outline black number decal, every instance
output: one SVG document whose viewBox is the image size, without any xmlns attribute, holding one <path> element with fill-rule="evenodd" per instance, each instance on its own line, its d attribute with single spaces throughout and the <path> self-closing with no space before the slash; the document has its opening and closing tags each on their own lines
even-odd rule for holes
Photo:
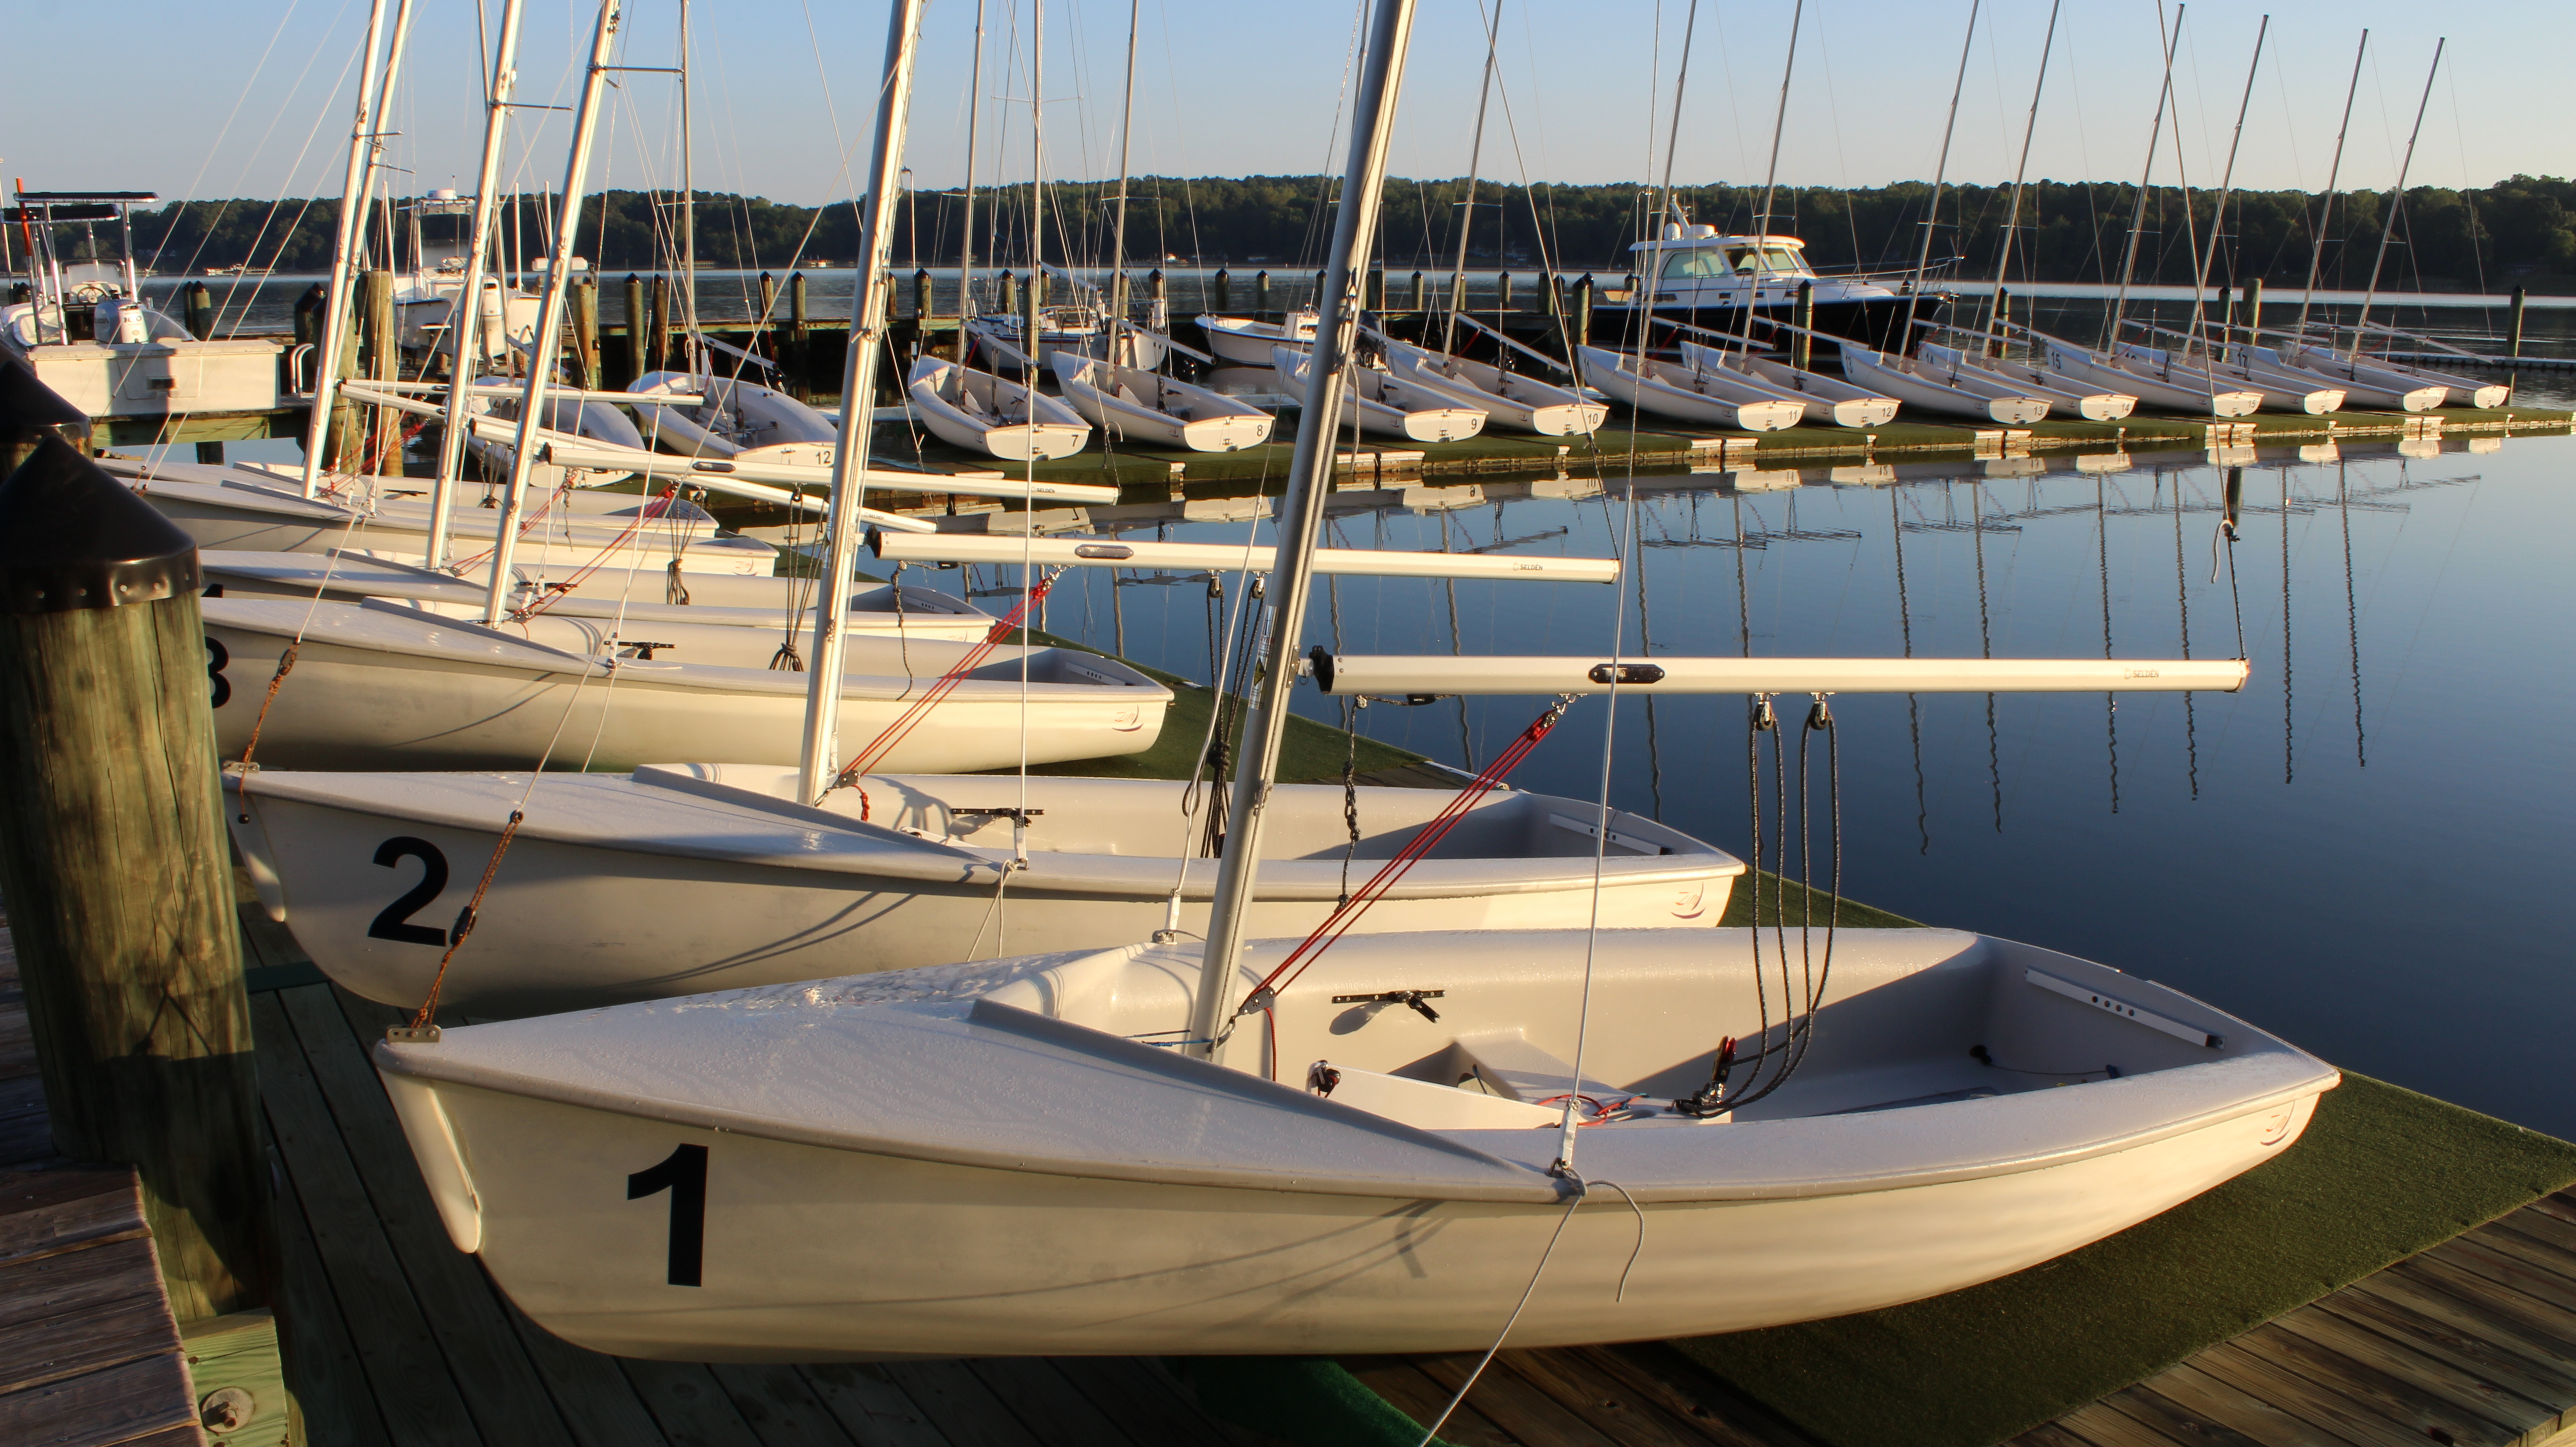
<svg viewBox="0 0 2576 1447">
<path fill-rule="evenodd" d="M 406 857 L 419 859 L 424 867 L 423 878 L 412 888 L 390 904 L 376 916 L 367 933 L 369 937 L 432 946 L 445 946 L 448 936 L 437 928 L 409 923 L 411 915 L 434 902 L 448 885 L 450 867 L 438 847 L 423 839 L 405 836 L 385 840 L 374 854 L 374 864 L 390 868 Z"/>
<path fill-rule="evenodd" d="M 674 1286 L 702 1286 L 708 1147 L 684 1143 L 654 1167 L 627 1176 L 628 1200 L 637 1200 L 670 1190 L 667 1281 Z"/>
<path fill-rule="evenodd" d="M 228 649 L 216 638 L 207 635 L 205 642 L 208 655 L 208 673 L 211 685 L 211 707 L 219 708 L 227 704 L 232 695 L 232 687 L 222 671 L 229 663 Z"/>
</svg>

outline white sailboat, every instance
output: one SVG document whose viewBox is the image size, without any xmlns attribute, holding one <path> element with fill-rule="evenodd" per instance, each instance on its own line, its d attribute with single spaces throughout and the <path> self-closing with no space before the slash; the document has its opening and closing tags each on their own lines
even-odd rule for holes
<svg viewBox="0 0 2576 1447">
<path fill-rule="evenodd" d="M 2254 391 L 2264 399 L 2264 404 L 2279 410 L 2295 410 L 2308 415 L 2328 415 L 2341 409 L 2347 396 L 2344 389 L 2325 384 L 2323 379 L 2286 372 L 2273 373 L 2215 359 L 2199 349 L 2177 350 L 2133 342 L 2120 342 L 2113 353 L 2127 368 L 2140 371 L 2172 386 L 2203 389 L 2204 394 L 2227 390 Z"/>
<path fill-rule="evenodd" d="M 1915 358 L 1933 377 L 1950 386 L 1990 398 L 2027 397 L 2048 401 L 2053 408 L 2096 422 L 2120 421 L 2133 414 L 2139 399 L 2133 395 L 2068 387 L 2063 376 L 2012 358 L 1975 355 L 1961 348 L 1926 341 L 1918 345 Z"/>
<path fill-rule="evenodd" d="M 1749 354 L 1683 340 L 1677 344 L 1686 364 L 1732 383 L 1739 380 L 1759 390 L 1749 394 L 1804 404 L 1810 414 L 1844 427 L 1859 429 L 1881 426 L 1893 420 L 1900 407 L 1899 399 L 1872 395 L 1865 388 L 1824 378 L 1777 362 L 1768 367 L 1755 367 Z"/>
<path fill-rule="evenodd" d="M 2125 358 L 2109 357 L 2060 338 L 2033 331 L 2025 333 L 2069 389 L 2109 391 L 2137 397 L 2142 402 L 2168 411 L 2226 419 L 2245 417 L 2262 408 L 2265 394 L 2259 390 L 2223 385 L 2203 376 L 2196 384 L 2188 374 L 2171 380 L 2150 366 Z"/>
<path fill-rule="evenodd" d="M 1635 411 L 1700 425 L 1755 432 L 1779 431 L 1794 426 L 1805 416 L 1807 403 L 1754 396 L 1687 368 L 1649 358 L 1632 359 L 1597 347 L 1576 347 L 1581 381 L 1630 406 Z"/>
<path fill-rule="evenodd" d="M 1228 452 L 1266 443 L 1274 426 L 1273 416 L 1236 399 L 1141 367 L 1126 366 L 1060 350 L 1049 358 L 1066 403 L 1100 429 L 1110 441 L 1209 452 Z"/>
<path fill-rule="evenodd" d="M 1770 967 L 1789 968 L 1785 940 L 1698 930 L 1483 932 L 1249 943 L 1244 936 L 1307 600 L 1350 326 L 1342 278 L 1369 241 L 1412 4 L 1387 0 L 1372 19 L 1324 302 L 1336 325 L 1320 336 L 1272 580 L 1280 611 L 1236 777 L 1208 938 L 798 984 L 437 1031 L 432 998 L 375 1056 L 450 1237 L 544 1328 L 594 1349 L 669 1359 L 806 1360 L 902 1353 L 1446 1350 L 1612 1340 L 1748 1328 L 1887 1305 L 1993 1278 L 2105 1236 L 2266 1160 L 2294 1141 L 2336 1073 L 2308 1055 L 2182 995 L 2067 956 L 1943 931 L 1843 932 L 1841 958 L 1772 1007 Z M 1458 661 L 1460 677 L 1572 679 L 1573 693 L 1642 685 L 1754 692 L 1990 685 L 2020 675 L 2071 688 L 2235 687 L 2243 664 L 2084 664 L 1531 659 Z M 898 4 L 877 173 L 889 171 L 919 0 Z M 1365 660 L 1317 659 L 1327 691 L 1370 676 Z M 1593 815 L 1601 867 L 1613 832 L 1605 802 Z"/>
<path fill-rule="evenodd" d="M 923 356 L 914 363 L 906 390 L 917 418 L 935 435 L 954 446 L 1007 461 L 1022 462 L 1070 456 L 1082 450 L 1089 440 L 1092 425 L 1063 400 L 1035 391 L 1034 387 L 933 356 Z"/>
<path fill-rule="evenodd" d="M 698 457 L 734 458 L 747 454 L 789 462 L 828 463 L 839 430 L 827 417 L 784 391 L 732 378 L 663 371 L 645 374 L 630 385 L 641 426 L 635 445 Z M 666 395 L 691 397 L 688 403 L 656 403 L 653 398 Z"/>
<path fill-rule="evenodd" d="M 2488 383 L 2358 355 L 2349 356 L 2291 338 L 2278 348 L 2245 348 L 2249 354 L 2268 354 L 2283 365 L 2314 374 L 2348 390 L 2365 405 L 2394 406 L 2411 413 L 2445 405 L 2499 408 L 2511 399 L 2512 387 L 2504 383 Z"/>
<path fill-rule="evenodd" d="M 2048 398 L 2032 395 L 1995 395 L 1945 380 L 1942 373 L 1918 359 L 1879 352 L 1852 342 L 1841 346 L 1841 363 L 1844 376 L 1853 382 L 1899 398 L 1903 403 L 1935 413 L 2010 426 L 2026 425 L 2046 419 L 2053 404 Z"/>
<path fill-rule="evenodd" d="M 1483 430 L 1489 414 L 1479 407 L 1463 405 L 1450 394 L 1393 373 L 1372 368 L 1351 367 L 1343 387 L 1361 433 L 1416 442 L 1456 441 L 1476 436 Z M 1311 354 L 1282 346 L 1272 349 L 1272 363 L 1285 384 L 1303 387 L 1311 369 Z"/>
<path fill-rule="evenodd" d="M 409 1007 L 426 995 L 452 921 L 515 810 L 526 817 L 480 906 L 475 945 L 451 960 L 441 997 L 478 1015 L 512 1015 L 949 962 L 963 954 L 1070 950 L 1205 928 L 1219 866 L 1193 847 L 1202 830 L 1183 807 L 1198 786 L 1182 781 L 996 776 L 869 773 L 815 805 L 800 798 L 793 767 L 695 764 L 528 780 L 524 773 L 311 775 L 263 770 L 238 783 L 232 828 L 266 906 L 335 981 L 368 998 Z M 1592 916 L 1595 811 L 1577 801 L 1506 789 L 1485 796 L 1353 926 L 1360 932 L 1576 927 Z M 1251 912 L 1260 934 L 1296 936 L 1311 930 L 1453 802 L 1448 790 L 1282 784 L 1271 795 L 1270 853 Z M 1606 926 L 1710 929 L 1722 918 L 1741 861 L 1651 820 L 1615 813 L 1599 899 Z M 1355 807 L 1362 838 L 1348 840 L 1344 804 Z M 945 703 L 924 732 L 952 726 Z"/>
<path fill-rule="evenodd" d="M 1204 314 L 1195 319 L 1216 358 L 1226 363 L 1265 368 L 1273 366 L 1273 349 L 1284 346 L 1294 349 L 1312 345 L 1317 325 L 1317 313 L 1311 307 L 1288 313 L 1282 323 L 1272 323 L 1250 318 Z"/>
<path fill-rule="evenodd" d="M 1530 375 L 1387 338 L 1381 342 L 1389 371 L 1403 379 L 1485 412 L 1493 423 L 1543 436 L 1587 436 L 1597 431 L 1607 419 L 1608 405 L 1583 391 L 1544 382 Z"/>
</svg>

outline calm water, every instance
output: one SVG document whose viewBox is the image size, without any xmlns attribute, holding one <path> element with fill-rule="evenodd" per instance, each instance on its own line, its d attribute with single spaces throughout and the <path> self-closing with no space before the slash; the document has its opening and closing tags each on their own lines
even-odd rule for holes
<svg viewBox="0 0 2576 1447">
<path fill-rule="evenodd" d="M 2234 654 L 2240 626 L 2253 677 L 2240 694 L 2001 697 L 1861 697 L 1839 699 L 1848 893 L 1915 918 L 2046 944 L 2179 986 L 2352 1067 L 2564 1136 L 2576 1136 L 2576 1095 L 2559 1084 L 2576 1006 L 2576 894 L 2564 882 L 2576 781 L 2565 739 L 2576 712 L 2576 584 L 2562 558 L 2576 521 L 2576 439 L 2554 436 L 2401 457 L 2393 444 L 2349 445 L 2331 463 L 2267 449 L 2245 470 L 2241 540 L 2213 560 L 2225 475 L 2201 453 L 2135 457 L 2124 472 L 2078 473 L 2071 460 L 1898 466 L 1894 483 L 1837 486 L 1830 474 L 1638 478 L 1638 566 L 1623 587 L 1474 583 L 1349 580 L 1320 596 L 1305 636 L 1358 652 L 1607 653 L 1622 594 L 1626 652 L 1876 655 L 2102 657 L 2180 654 Z M 1620 704 L 1612 762 L 1614 799 L 1742 853 L 1748 824 L 1743 702 L 1628 697 Z M 1604 458 L 1605 495 L 1567 500 L 1508 485 L 1425 489 L 1335 518 L 1334 543 L 1606 555 L 1627 527 L 1625 470 Z M 1366 709 L 1364 732 L 1456 765 L 1481 765 L 1535 714 L 1540 700 L 1514 698 Z M 1204 588 L 1129 584 L 1117 595 L 1129 655 L 1199 678 L 1208 676 Z M 1590 798 L 1598 781 L 1605 701 L 1592 697 L 1516 773 L 1519 786 Z M 1106 646 L 1115 635 L 1108 575 L 1079 569 L 1053 600 L 1051 627 Z M 1166 525 L 1174 539 L 1241 540 L 1246 522 Z M 1301 711 L 1338 722 L 1341 705 L 1304 690 Z"/>
</svg>

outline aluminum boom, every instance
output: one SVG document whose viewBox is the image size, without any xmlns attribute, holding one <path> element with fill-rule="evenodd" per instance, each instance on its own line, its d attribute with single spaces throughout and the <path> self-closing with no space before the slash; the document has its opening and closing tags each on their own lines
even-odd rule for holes
<svg viewBox="0 0 2576 1447">
<path fill-rule="evenodd" d="M 2249 676 L 2245 660 L 1956 659 L 1669 657 L 1613 662 L 1595 657 L 1456 657 L 1444 655 L 1334 655 L 1320 650 L 1312 656 L 1316 679 L 1323 693 L 1416 696 L 1590 694 L 1617 688 L 1657 694 L 2112 692 L 2234 692 Z"/>
<path fill-rule="evenodd" d="M 868 543 L 875 556 L 884 561 L 1018 564 L 1026 560 L 1045 566 L 1083 566 L 1177 571 L 1268 572 L 1276 560 L 1273 547 L 1062 537 L 1026 539 L 1000 534 L 872 534 Z M 1619 560 L 1328 548 L 1313 553 L 1314 572 L 1327 575 L 1554 581 L 1612 583 L 1621 575 Z"/>
</svg>

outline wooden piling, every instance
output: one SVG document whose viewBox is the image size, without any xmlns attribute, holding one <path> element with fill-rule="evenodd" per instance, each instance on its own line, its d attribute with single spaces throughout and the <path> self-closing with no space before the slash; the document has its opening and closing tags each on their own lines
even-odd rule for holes
<svg viewBox="0 0 2576 1447">
<path fill-rule="evenodd" d="M 390 270 L 370 270 L 364 274 L 360 293 L 361 351 L 367 377 L 382 384 L 400 379 L 399 337 L 394 302 L 394 278 Z M 390 408 L 371 408 L 363 461 L 368 470 L 398 475 L 401 471 L 400 452 L 401 415 Z"/>
<path fill-rule="evenodd" d="M 248 707 L 268 661 L 211 659 L 197 599 L 202 582 L 194 543 L 158 512 L 58 438 L 46 438 L 0 490 L 0 871 L 56 1150 L 72 1159 L 132 1162 L 174 1314 L 181 1322 L 211 1318 L 267 1302 L 271 1177 L 259 1139 L 257 1088 L 208 693 L 238 690 L 233 707 Z"/>
<path fill-rule="evenodd" d="M 1426 293 L 1425 278 L 1423 272 L 1417 269 L 1410 274 L 1408 290 L 1408 310 L 1419 313 L 1425 310 Z"/>
<path fill-rule="evenodd" d="M 75 434 L 88 432 L 90 424 L 85 414 L 42 383 L 26 364 L 0 353 L 0 479 L 15 471 L 47 437 L 66 441 L 62 428 L 73 429 Z"/>
<path fill-rule="evenodd" d="M 1271 312 L 1271 289 L 1270 274 L 1264 269 L 1256 273 L 1253 311 L 1256 316 L 1262 316 Z"/>
<path fill-rule="evenodd" d="M 641 277 L 630 272 L 624 284 L 626 354 L 623 383 L 629 385 L 640 379 L 647 370 L 645 355 L 647 317 L 644 287 Z"/>
<path fill-rule="evenodd" d="M 2244 319 L 2243 324 L 2245 338 L 2249 344 L 2259 343 L 2263 297 L 2263 282 L 2259 276 L 2248 281 L 2246 285 L 2243 312 Z"/>
<path fill-rule="evenodd" d="M 931 273 L 925 268 L 918 268 L 912 278 L 913 317 L 917 320 L 929 320 L 933 315 L 933 293 Z"/>
<path fill-rule="evenodd" d="M 1793 307 L 1793 323 L 1802 330 L 1793 334 L 1791 365 L 1800 370 L 1811 370 L 1814 316 L 1814 288 L 1812 280 L 1801 280 Z"/>
<path fill-rule="evenodd" d="M 1507 271 L 1498 271 L 1496 278 L 1496 312 L 1498 319 L 1514 309 L 1514 290 L 1512 274 Z"/>
<path fill-rule="evenodd" d="M 1003 315 L 1016 315 L 1020 309 L 1020 292 L 1018 279 L 1010 269 L 1003 269 L 998 278 L 1000 305 L 999 311 Z"/>
<path fill-rule="evenodd" d="M 2524 337 L 2525 310 L 2527 297 L 2525 286 L 2515 285 L 2510 295 L 2508 331 L 2506 342 L 2506 356 L 2514 358 L 2520 358 Z"/>
<path fill-rule="evenodd" d="M 596 277 L 585 277 L 575 281 L 570 299 L 572 303 L 572 322 L 576 360 L 583 389 L 601 390 L 604 378 L 600 349 L 598 285 Z"/>
<path fill-rule="evenodd" d="M 213 337 L 215 326 L 215 311 L 209 290 L 201 280 L 192 280 L 184 290 L 183 321 L 189 333 L 202 341 Z"/>
<path fill-rule="evenodd" d="M 1220 314 L 1230 310 L 1230 272 L 1221 266 L 1210 280 L 1208 303 L 1209 309 Z"/>
<path fill-rule="evenodd" d="M 1320 302 L 1325 290 L 1326 271 L 1320 268 L 1314 275 L 1312 291 L 1309 300 L 1310 304 L 1320 306 Z"/>
<path fill-rule="evenodd" d="M 809 350 L 810 339 L 807 276 L 799 270 L 791 275 L 788 288 L 790 317 L 787 341 L 791 360 L 786 368 L 791 394 L 801 401 L 810 401 L 811 393 Z"/>
<path fill-rule="evenodd" d="M 1164 273 L 1159 267 L 1150 271 L 1147 279 L 1149 302 L 1154 316 L 1158 322 L 1167 317 L 1168 309 L 1168 282 Z"/>
<path fill-rule="evenodd" d="M 1563 278 L 1549 269 L 1541 273 L 1541 303 L 1543 313 L 1552 319 L 1561 317 L 1563 309 Z"/>
<path fill-rule="evenodd" d="M 1988 355 L 2002 356 L 2007 330 L 2011 323 L 2011 294 L 2008 289 L 1998 286 L 1995 296 L 1990 332 L 1993 338 L 1988 345 Z"/>
<path fill-rule="evenodd" d="M 651 281 L 649 303 L 650 323 L 644 372 L 658 371 L 667 368 L 671 353 L 673 320 L 672 313 L 672 288 L 668 274 L 657 274 Z"/>
<path fill-rule="evenodd" d="M 1575 300 L 1572 317 L 1572 334 L 1576 345 L 1589 345 L 1593 304 L 1597 286 L 1592 275 L 1588 271 L 1575 282 Z"/>
</svg>

